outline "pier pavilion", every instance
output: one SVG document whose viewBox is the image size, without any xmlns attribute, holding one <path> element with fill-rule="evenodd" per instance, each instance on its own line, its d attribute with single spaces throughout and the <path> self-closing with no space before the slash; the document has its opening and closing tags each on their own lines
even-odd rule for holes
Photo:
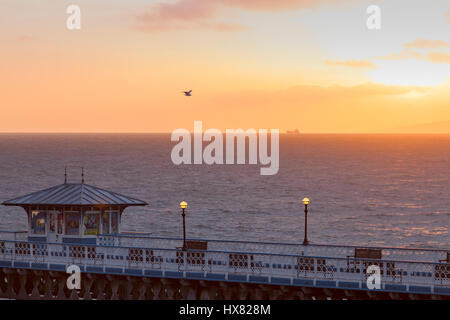
<svg viewBox="0 0 450 320">
<path fill-rule="evenodd" d="M 4 206 L 22 206 L 28 214 L 28 230 L 23 232 L 0 231 L 0 298 L 21 299 L 341 299 L 450 299 L 450 248 L 406 248 L 319 244 L 307 240 L 302 243 L 276 243 L 233 240 L 170 238 L 120 232 L 121 213 L 129 206 L 145 206 L 145 202 L 116 193 L 81 183 L 67 183 L 3 202 Z M 80 290 L 66 288 L 68 271 L 73 265 L 78 266 L 82 274 Z M 379 271 L 379 286 L 374 288 L 370 284 L 371 275 L 368 270 L 376 267 Z M 180 205 L 183 217 L 188 205 L 183 201 Z M 306 198 L 302 200 L 306 207 L 310 200 Z"/>
<path fill-rule="evenodd" d="M 26 211 L 28 218 L 28 241 L 33 242 L 96 244 L 98 235 L 119 234 L 121 229 L 120 225 L 122 212 L 129 206 L 146 206 L 146 202 L 117 193 L 82 183 L 66 183 L 3 202 L 7 206 L 20 206 Z"/>
</svg>

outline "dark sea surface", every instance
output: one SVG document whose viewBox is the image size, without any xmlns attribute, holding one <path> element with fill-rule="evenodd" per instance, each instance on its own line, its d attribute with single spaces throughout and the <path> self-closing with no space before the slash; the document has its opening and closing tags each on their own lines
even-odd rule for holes
<svg viewBox="0 0 450 320">
<path fill-rule="evenodd" d="M 303 206 L 300 199 L 307 196 L 311 199 L 308 218 L 309 240 L 314 243 L 445 248 L 450 247 L 450 135 L 280 135 L 280 169 L 276 176 L 260 176 L 260 165 L 173 165 L 170 156 L 171 150 L 175 143 L 170 141 L 170 134 L 0 134 L 0 202 L 64 182 L 64 166 L 69 166 L 69 182 L 80 182 L 80 170 L 75 166 L 84 166 L 86 183 L 147 201 L 149 206 L 126 209 L 122 219 L 122 230 L 143 231 L 162 236 L 182 236 L 182 228 L 179 201 L 188 201 L 187 218 L 187 233 L 189 237 L 286 242 L 301 242 L 303 238 Z M 26 228 L 26 215 L 23 209 L 1 206 L 0 230 L 18 230 Z"/>
</svg>

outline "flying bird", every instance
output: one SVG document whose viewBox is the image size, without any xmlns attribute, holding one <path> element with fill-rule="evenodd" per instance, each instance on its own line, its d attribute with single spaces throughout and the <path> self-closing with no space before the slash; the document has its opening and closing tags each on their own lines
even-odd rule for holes
<svg viewBox="0 0 450 320">
<path fill-rule="evenodd" d="M 192 90 L 188 90 L 190 91 L 182 91 L 185 95 L 186 96 L 191 96 L 191 94 Z"/>
</svg>

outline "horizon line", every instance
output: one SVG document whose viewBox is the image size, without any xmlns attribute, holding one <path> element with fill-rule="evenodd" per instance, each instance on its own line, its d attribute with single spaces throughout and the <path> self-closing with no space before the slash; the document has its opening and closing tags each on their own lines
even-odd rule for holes
<svg viewBox="0 0 450 320">
<path fill-rule="evenodd" d="M 448 132 L 302 132 L 296 133 L 280 132 L 280 134 L 287 135 L 295 136 L 304 135 L 324 135 L 328 134 L 339 135 L 399 135 L 450 135 L 450 131 Z M 170 134 L 173 132 L 165 131 L 157 131 L 153 132 L 149 131 L 135 131 L 137 132 L 129 131 L 101 131 L 97 132 L 93 131 L 35 131 L 31 132 L 17 131 L 0 131 L 0 135 L 7 134 Z"/>
</svg>

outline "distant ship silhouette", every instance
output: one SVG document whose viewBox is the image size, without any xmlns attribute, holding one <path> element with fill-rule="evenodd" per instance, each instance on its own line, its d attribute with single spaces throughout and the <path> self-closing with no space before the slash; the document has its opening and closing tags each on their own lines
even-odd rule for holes
<svg viewBox="0 0 450 320">
<path fill-rule="evenodd" d="M 295 131 L 289 131 L 288 129 L 286 133 L 289 134 L 300 134 L 299 130 L 297 129 L 293 130 Z"/>
</svg>

